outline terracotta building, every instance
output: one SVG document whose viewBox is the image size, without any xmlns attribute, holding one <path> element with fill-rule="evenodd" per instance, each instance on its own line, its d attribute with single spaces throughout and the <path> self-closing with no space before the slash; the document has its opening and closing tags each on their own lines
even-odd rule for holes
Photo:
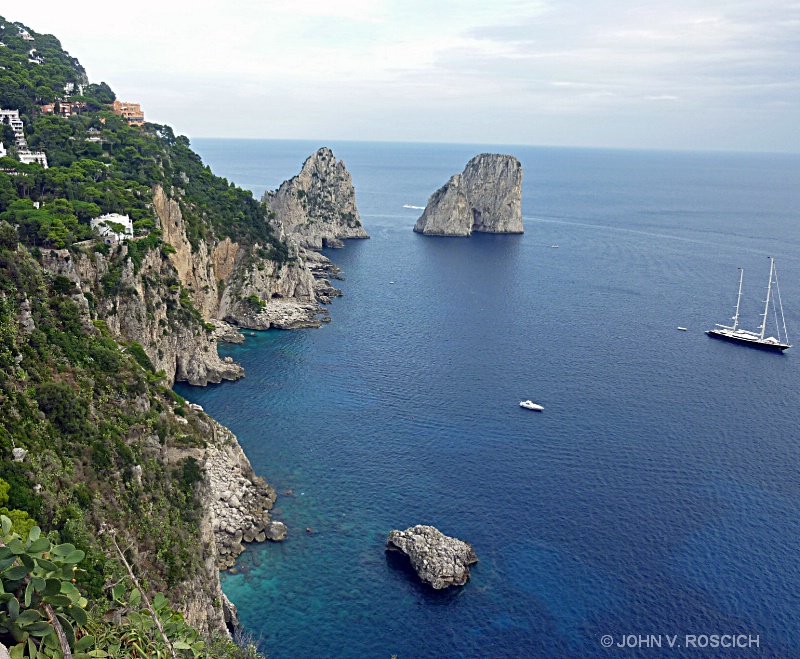
<svg viewBox="0 0 800 659">
<path fill-rule="evenodd" d="M 140 126 L 144 124 L 144 115 L 139 103 L 134 103 L 122 102 L 118 100 L 115 100 L 112 106 L 113 112 L 127 120 L 130 125 Z"/>
<path fill-rule="evenodd" d="M 48 104 L 40 106 L 40 110 L 42 114 L 56 114 L 56 105 L 58 105 L 59 114 L 64 117 L 68 117 L 81 110 L 85 109 L 86 105 L 85 103 L 75 102 L 61 102 L 57 104 Z"/>
</svg>

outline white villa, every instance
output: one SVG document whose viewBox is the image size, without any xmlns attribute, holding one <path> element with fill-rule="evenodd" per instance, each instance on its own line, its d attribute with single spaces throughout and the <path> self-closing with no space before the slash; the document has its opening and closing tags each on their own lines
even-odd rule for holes
<svg viewBox="0 0 800 659">
<path fill-rule="evenodd" d="M 0 123 L 10 125 L 14 132 L 19 161 L 24 164 L 38 163 L 46 169 L 48 166 L 46 155 L 42 152 L 31 152 L 28 147 L 24 132 L 23 122 L 20 118 L 18 110 L 10 110 L 0 109 Z"/>
<path fill-rule="evenodd" d="M 18 147 L 27 149 L 27 143 L 25 139 L 22 120 L 20 118 L 18 110 L 6 110 L 0 109 L 0 122 L 11 126 L 15 134 L 15 139 Z"/>
<path fill-rule="evenodd" d="M 128 215 L 106 214 L 90 220 L 91 229 L 96 229 L 106 244 L 112 244 L 133 237 L 133 225 L 132 221 Z M 120 225 L 123 231 L 118 231 Z"/>
<path fill-rule="evenodd" d="M 42 152 L 18 151 L 18 158 L 21 163 L 28 164 L 37 163 L 47 170 L 48 167 L 46 155 Z"/>
</svg>

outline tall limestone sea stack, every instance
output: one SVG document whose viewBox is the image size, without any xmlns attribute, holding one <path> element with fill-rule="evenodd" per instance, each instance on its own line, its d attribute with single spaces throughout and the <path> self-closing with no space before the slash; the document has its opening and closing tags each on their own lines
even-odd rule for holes
<svg viewBox="0 0 800 659">
<path fill-rule="evenodd" d="M 503 233 L 524 233 L 521 206 L 522 166 L 514 156 L 495 154 L 481 154 L 470 160 L 461 174 L 456 174 L 441 188 L 431 196 L 423 213 L 414 227 L 414 231 L 425 235 L 442 236 L 470 236 L 472 232 Z"/>
<path fill-rule="evenodd" d="M 269 207 L 269 214 L 280 233 L 289 243 L 295 242 L 299 247 L 318 250 L 324 247 L 343 247 L 341 239 L 360 238 L 370 238 L 363 227 L 357 208 L 352 179 L 343 161 L 337 161 L 331 149 L 321 148 L 306 160 L 299 174 L 281 185 L 277 191 L 266 193 L 262 199 Z"/>
</svg>

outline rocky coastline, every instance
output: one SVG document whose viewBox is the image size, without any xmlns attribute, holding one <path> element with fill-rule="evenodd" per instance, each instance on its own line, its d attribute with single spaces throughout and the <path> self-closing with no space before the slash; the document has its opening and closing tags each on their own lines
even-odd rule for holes
<svg viewBox="0 0 800 659">
<path fill-rule="evenodd" d="M 96 250 L 90 245 L 71 250 L 57 249 L 42 251 L 42 266 L 54 277 L 65 277 L 76 284 L 71 299 L 80 307 L 86 333 L 105 332 L 124 346 L 138 346 L 167 387 L 180 380 L 199 386 L 244 377 L 244 369 L 228 357 L 220 358 L 216 349 L 220 341 L 238 343 L 246 339 L 241 330 L 291 329 L 317 327 L 330 320 L 325 306 L 342 293 L 331 281 L 343 279 L 337 266 L 315 249 L 340 245 L 343 238 L 367 238 L 355 205 L 355 194 L 349 172 L 324 148 L 306 160 L 302 173 L 282 186 L 273 199 L 269 218 L 290 248 L 285 263 L 262 257 L 258 244 L 247 248 L 229 240 L 207 239 L 191 244 L 179 201 L 180 191 L 167 191 L 156 185 L 153 190 L 154 208 L 164 247 L 139 252 L 123 243 Z M 166 464 L 177 465 L 189 458 L 196 460 L 202 472 L 200 538 L 205 574 L 188 587 L 193 597 L 183 600 L 186 619 L 199 629 L 233 629 L 237 623 L 236 609 L 222 593 L 218 571 L 235 569 L 236 558 L 252 543 L 284 540 L 288 528 L 270 515 L 278 494 L 256 474 L 233 433 L 207 415 L 199 405 L 187 402 L 183 412 L 165 415 L 179 427 L 191 424 L 204 434 L 205 447 L 158 447 L 157 436 L 147 442 Z M 298 232 L 294 223 L 297 207 L 320 220 L 316 227 Z M 29 306 L 21 305 L 21 327 L 33 326 Z M 308 195 L 303 203 L 295 204 L 298 189 L 307 184 Z"/>
</svg>

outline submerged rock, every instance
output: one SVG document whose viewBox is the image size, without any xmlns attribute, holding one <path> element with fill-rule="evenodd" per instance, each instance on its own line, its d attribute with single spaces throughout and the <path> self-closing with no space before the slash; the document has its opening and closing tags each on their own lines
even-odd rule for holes
<svg viewBox="0 0 800 659">
<path fill-rule="evenodd" d="M 443 589 L 452 585 L 465 585 L 470 577 L 469 565 L 476 563 L 478 559 L 472 547 L 469 543 L 445 535 L 433 526 L 417 525 L 404 531 L 394 530 L 390 532 L 386 546 L 386 551 L 399 551 L 407 555 L 421 580 L 428 583 L 435 589 Z"/>
<path fill-rule="evenodd" d="M 414 226 L 414 231 L 428 235 L 451 236 L 469 236 L 472 232 L 505 233 L 524 233 L 521 206 L 522 166 L 514 156 L 494 154 L 481 154 L 472 159 L 461 174 L 456 174 L 441 188 L 431 196 L 422 215 Z"/>
</svg>

